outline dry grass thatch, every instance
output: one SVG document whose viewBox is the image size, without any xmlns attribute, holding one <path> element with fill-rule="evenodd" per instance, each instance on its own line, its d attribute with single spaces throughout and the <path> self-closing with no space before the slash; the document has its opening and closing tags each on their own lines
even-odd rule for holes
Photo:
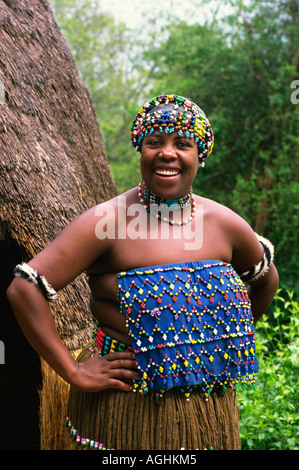
<svg viewBox="0 0 299 470">
<path fill-rule="evenodd" d="M 88 208 L 115 195 L 116 190 L 106 158 L 91 99 L 80 78 L 69 49 L 55 21 L 47 1 L 43 0 L 0 0 L 0 79 L 4 85 L 5 101 L 0 106 L 0 150 L 1 154 L 0 177 L 0 220 L 5 237 L 13 238 L 22 249 L 25 260 L 34 256 L 60 232 L 68 222 Z M 54 310 L 57 324 L 63 338 L 70 347 L 76 349 L 84 336 L 89 323 L 86 319 L 86 288 L 84 277 L 65 290 Z"/>
<path fill-rule="evenodd" d="M 81 80 L 69 49 L 55 21 L 47 0 L 0 0 L 0 77 L 1 87 L 0 114 L 0 208 L 1 239 L 15 241 L 22 252 L 23 261 L 29 260 L 48 244 L 72 219 L 90 207 L 116 195 L 116 190 L 105 154 L 91 98 Z M 75 352 L 89 337 L 92 321 L 88 305 L 89 296 L 86 280 L 83 275 L 63 291 L 60 300 L 52 308 L 58 330 L 65 344 Z M 58 401 L 54 398 L 55 408 Z"/>
</svg>

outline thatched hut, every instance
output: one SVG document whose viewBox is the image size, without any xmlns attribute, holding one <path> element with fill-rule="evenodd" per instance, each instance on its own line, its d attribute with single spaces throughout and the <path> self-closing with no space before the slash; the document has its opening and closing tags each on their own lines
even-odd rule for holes
<svg viewBox="0 0 299 470">
<path fill-rule="evenodd" d="M 116 195 L 116 189 L 105 154 L 94 108 L 88 92 L 82 82 L 71 54 L 46 0 L 0 0 L 0 76 L 1 90 L 0 111 L 0 196 L 1 314 L 0 337 L 5 346 L 5 364 L 0 366 L 1 430 L 4 434 L 0 440 L 2 449 L 8 441 L 10 448 L 22 448 L 22 433 L 12 434 L 10 428 L 20 425 L 25 435 L 29 423 L 23 422 L 21 409 L 32 406 L 32 399 L 24 402 L 20 382 L 28 381 L 32 384 L 32 369 L 39 370 L 39 362 L 20 334 L 5 298 L 5 291 L 11 280 L 13 266 L 21 260 L 26 261 L 34 256 L 42 249 L 75 217 L 90 207 Z M 74 354 L 84 341 L 89 339 L 92 321 L 88 306 L 89 296 L 87 284 L 83 274 L 64 290 L 58 302 L 51 306 L 61 338 Z M 41 449 L 66 448 L 60 429 L 63 425 L 67 387 L 42 361 L 42 380 L 40 398 Z M 5 416 L 8 409 L 11 416 Z"/>
</svg>

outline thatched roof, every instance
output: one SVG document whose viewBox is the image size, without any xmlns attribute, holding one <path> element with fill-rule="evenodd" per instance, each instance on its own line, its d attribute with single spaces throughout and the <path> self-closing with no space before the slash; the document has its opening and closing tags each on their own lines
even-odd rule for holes
<svg viewBox="0 0 299 470">
<path fill-rule="evenodd" d="M 0 102 L 0 218 L 2 239 L 15 241 L 21 250 L 24 261 L 29 260 L 48 244 L 72 219 L 90 207 L 116 195 L 116 190 L 104 151 L 101 135 L 97 123 L 94 107 L 88 92 L 82 82 L 69 49 L 55 21 L 48 2 L 44 0 L 0 0 L 0 80 L 6 96 Z M 92 321 L 88 306 L 88 290 L 83 275 L 62 292 L 61 299 L 52 307 L 60 334 L 68 347 L 76 349 L 86 335 Z"/>
</svg>

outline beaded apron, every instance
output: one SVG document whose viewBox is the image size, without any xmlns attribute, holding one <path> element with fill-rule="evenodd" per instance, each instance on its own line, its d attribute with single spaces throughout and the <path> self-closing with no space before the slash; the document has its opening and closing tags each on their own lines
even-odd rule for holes
<svg viewBox="0 0 299 470">
<path fill-rule="evenodd" d="M 157 390 L 163 392 L 174 387 L 180 387 L 187 397 L 194 387 L 208 394 L 217 387 L 224 389 L 229 386 L 236 388 L 240 381 L 243 387 L 255 382 L 254 373 L 258 371 L 258 365 L 255 353 L 255 342 L 253 320 L 250 303 L 245 286 L 231 265 L 222 261 L 212 260 L 179 263 L 141 268 L 118 273 L 118 298 L 121 310 L 125 316 L 128 330 L 140 374 L 140 380 L 134 387 L 142 393 Z"/>
</svg>

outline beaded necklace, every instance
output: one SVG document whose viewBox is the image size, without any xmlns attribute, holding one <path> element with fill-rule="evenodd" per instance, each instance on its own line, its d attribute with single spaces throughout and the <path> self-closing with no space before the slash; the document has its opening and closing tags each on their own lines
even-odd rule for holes
<svg viewBox="0 0 299 470">
<path fill-rule="evenodd" d="M 191 221 L 195 215 L 195 209 L 196 207 L 194 199 L 192 187 L 187 195 L 181 198 L 173 199 L 164 199 L 159 197 L 152 192 L 145 184 L 144 180 L 142 178 L 138 186 L 138 195 L 140 202 L 150 214 L 163 222 L 169 223 L 171 225 L 185 225 Z M 179 209 L 181 210 L 187 207 L 191 206 L 191 215 L 186 219 L 182 221 L 175 221 L 163 216 L 159 212 L 159 206 L 165 205 L 171 209 Z M 153 205 L 158 205 L 158 212 L 156 213 L 152 211 Z"/>
</svg>

